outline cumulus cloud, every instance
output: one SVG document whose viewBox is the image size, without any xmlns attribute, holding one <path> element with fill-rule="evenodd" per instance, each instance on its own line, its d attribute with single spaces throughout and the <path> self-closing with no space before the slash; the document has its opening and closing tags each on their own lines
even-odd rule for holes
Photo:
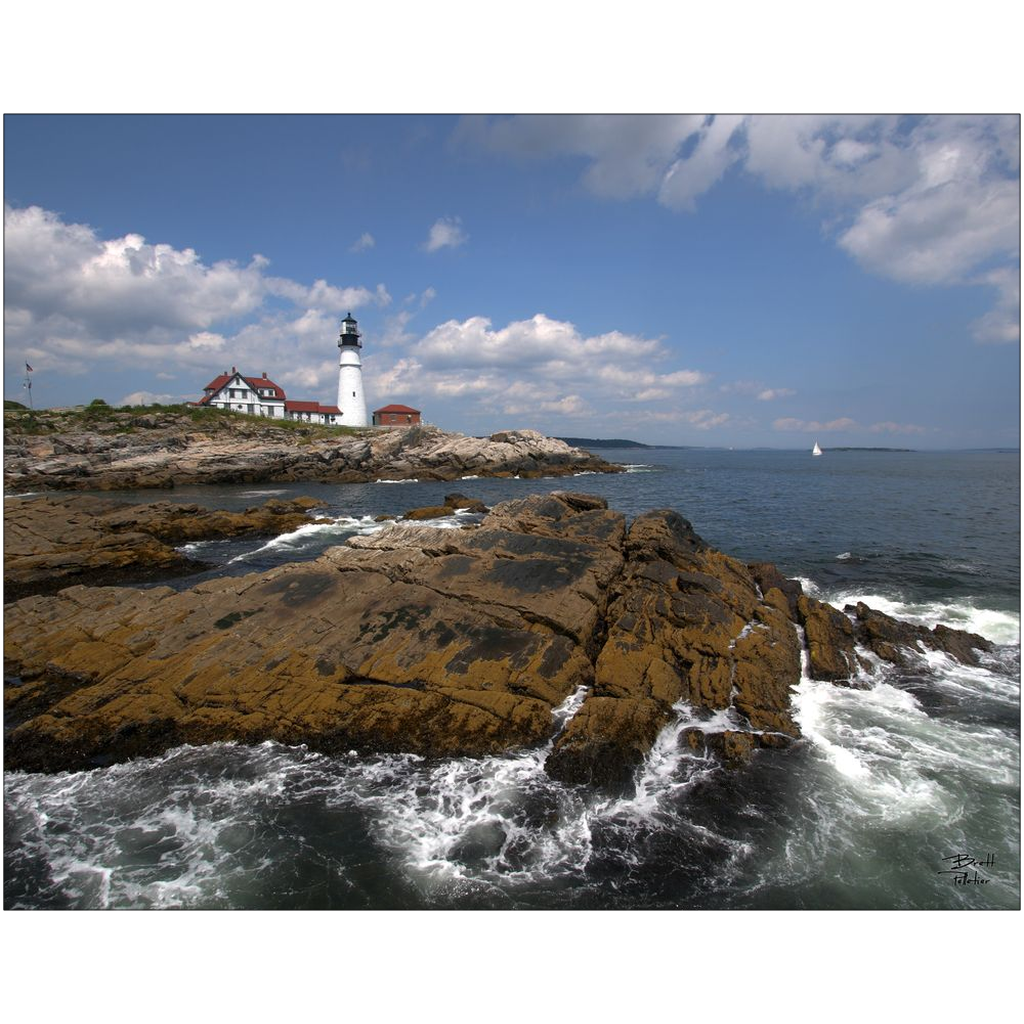
<svg viewBox="0 0 1024 1024">
<path fill-rule="evenodd" d="M 1019 254 L 1019 122 L 1015 116 L 769 115 L 741 117 L 594 115 L 464 118 L 455 135 L 462 143 L 525 157 L 578 157 L 585 161 L 581 184 L 597 196 L 620 199 L 649 195 L 670 209 L 688 211 L 735 166 L 769 188 L 793 192 L 823 209 L 826 230 L 840 247 L 868 271 L 910 284 L 940 286 L 989 283 L 988 273 L 1015 273 Z M 1013 305 L 1000 287 L 998 306 L 974 326 L 975 337 L 983 342 L 1017 340 Z"/>
<path fill-rule="evenodd" d="M 378 284 L 374 291 L 361 287 L 338 288 L 321 279 L 308 287 L 287 279 L 272 277 L 265 277 L 265 285 L 267 293 L 286 298 L 297 306 L 306 306 L 337 314 L 372 304 L 384 307 L 391 302 L 391 298 L 383 284 Z"/>
<path fill-rule="evenodd" d="M 572 322 L 555 320 L 541 313 L 527 320 L 514 322 L 501 329 L 493 330 L 489 318 L 476 316 L 463 321 L 450 320 L 437 326 L 425 336 L 417 346 L 417 353 L 437 366 L 516 366 L 545 364 L 556 372 L 603 373 L 610 379 L 623 375 L 630 380 L 636 379 L 632 373 L 609 360 L 663 355 L 661 342 L 655 339 L 646 339 L 614 331 L 584 338 Z"/>
<path fill-rule="evenodd" d="M 756 397 L 759 401 L 772 401 L 781 398 L 790 397 L 796 394 L 794 390 L 786 388 L 770 388 L 759 391 Z"/>
<path fill-rule="evenodd" d="M 482 412 L 497 410 L 508 416 L 545 416 L 553 423 L 559 418 L 592 418 L 596 423 L 641 401 L 649 406 L 642 415 L 659 411 L 659 403 L 669 403 L 673 422 L 687 422 L 704 429 L 726 422 L 706 410 L 687 413 L 688 395 L 710 379 L 707 374 L 697 370 L 658 365 L 669 362 L 670 354 L 660 339 L 650 339 L 618 332 L 586 336 L 572 323 L 541 315 L 495 328 L 487 317 L 443 322 L 408 344 L 389 366 L 366 366 L 374 393 L 400 399 L 461 401 Z"/>
<path fill-rule="evenodd" d="M 457 217 L 439 218 L 431 227 L 428 238 L 424 245 L 427 252 L 433 252 L 446 247 L 455 248 L 465 243 L 469 236 L 461 227 L 461 218 Z"/>
<path fill-rule="evenodd" d="M 375 239 L 373 235 L 368 232 L 364 232 L 349 248 L 349 252 L 357 253 L 375 246 Z"/>
<path fill-rule="evenodd" d="M 268 260 L 257 254 L 246 266 L 228 260 L 206 265 L 194 250 L 150 243 L 137 233 L 107 240 L 87 225 L 65 223 L 57 214 L 37 207 L 17 209 L 5 205 L 5 338 L 7 349 L 39 368 L 74 375 L 105 366 L 144 368 L 157 374 L 180 368 L 213 371 L 221 364 L 235 361 L 233 351 L 269 366 L 280 363 L 283 351 L 293 363 L 303 361 L 307 346 L 310 355 L 337 331 L 336 317 L 345 311 L 371 305 L 384 308 L 391 299 L 382 283 L 372 290 L 363 286 L 339 287 L 321 279 L 309 285 L 267 274 Z M 269 297 L 287 300 L 292 310 L 268 309 Z M 251 321 L 233 333 L 225 325 Z"/>
</svg>

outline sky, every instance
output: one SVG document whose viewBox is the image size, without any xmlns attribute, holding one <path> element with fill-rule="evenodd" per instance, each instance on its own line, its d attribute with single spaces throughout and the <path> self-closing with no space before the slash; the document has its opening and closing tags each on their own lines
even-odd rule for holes
<svg viewBox="0 0 1024 1024">
<path fill-rule="evenodd" d="M 441 427 L 473 434 L 524 426 L 560 436 L 623 437 L 658 444 L 798 448 L 850 445 L 926 448 L 1018 446 L 1020 421 L 1019 120 L 1018 116 L 643 115 L 422 116 L 6 115 L 4 121 L 4 397 L 26 402 L 25 365 L 29 364 L 34 406 L 196 401 L 208 380 L 234 366 L 249 376 L 266 373 L 294 399 L 336 401 L 339 321 L 350 311 L 359 320 L 368 406 L 404 402 Z"/>
</svg>

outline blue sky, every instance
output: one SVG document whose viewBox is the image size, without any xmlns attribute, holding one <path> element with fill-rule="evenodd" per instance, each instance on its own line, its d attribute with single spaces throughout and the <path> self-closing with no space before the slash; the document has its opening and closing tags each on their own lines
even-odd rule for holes
<svg viewBox="0 0 1024 1024">
<path fill-rule="evenodd" d="M 397 401 L 415 406 L 439 426 L 476 434 L 516 426 L 565 435 L 630 437 L 654 443 L 791 447 L 862 445 L 932 448 L 1019 445 L 1019 121 L 1016 117 L 632 116 L 449 117 L 433 116 L 6 116 L 5 121 L 5 397 L 24 400 L 24 364 L 31 363 L 35 405 L 196 399 L 207 380 L 233 365 L 250 374 L 268 373 L 295 399 L 335 400 L 338 326 L 350 308 L 364 333 L 364 373 L 370 407 Z"/>
</svg>

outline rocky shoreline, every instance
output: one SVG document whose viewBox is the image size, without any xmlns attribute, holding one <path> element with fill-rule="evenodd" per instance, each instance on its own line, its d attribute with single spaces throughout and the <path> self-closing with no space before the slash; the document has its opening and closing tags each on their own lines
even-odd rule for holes
<svg viewBox="0 0 1024 1024">
<path fill-rule="evenodd" d="M 46 495 L 9 501 L 4 504 L 4 603 L 37 594 L 50 594 L 76 583 L 92 586 L 127 585 L 199 572 L 209 567 L 183 555 L 174 547 L 195 541 L 243 536 L 275 536 L 321 520 L 309 519 L 310 511 L 326 503 L 317 499 L 303 497 L 288 501 L 273 500 L 238 513 L 204 508 L 195 504 L 156 503 L 136 505 L 88 495 Z"/>
<path fill-rule="evenodd" d="M 630 523 L 598 497 L 562 492 L 501 503 L 480 522 L 455 530 L 405 522 L 331 549 L 314 561 L 200 583 L 189 590 L 72 586 L 55 595 L 26 597 L 6 609 L 5 767 L 33 771 L 81 769 L 161 752 L 184 743 L 281 741 L 327 752 L 408 752 L 429 756 L 480 756 L 548 742 L 556 729 L 552 710 L 583 687 L 587 697 L 555 742 L 545 766 L 552 778 L 618 789 L 626 788 L 679 700 L 718 714 L 716 728 L 686 730 L 682 741 L 733 762 L 747 760 L 758 747 L 785 747 L 800 737 L 789 697 L 805 655 L 810 676 L 846 686 L 881 662 L 904 664 L 916 651 L 941 650 L 969 665 L 990 645 L 980 637 L 954 630 L 909 626 L 862 606 L 841 611 L 809 597 L 769 565 L 747 565 L 707 546 L 682 517 L 668 509 L 646 513 Z"/>
<path fill-rule="evenodd" d="M 48 490 L 120 490 L 176 487 L 181 485 L 310 481 L 333 483 L 359 483 L 384 479 L 453 481 L 468 476 L 539 478 L 587 472 L 620 472 L 623 468 L 533 430 L 509 430 L 478 439 L 428 426 L 399 429 L 345 430 L 292 423 L 283 423 L 217 410 L 138 412 L 90 406 L 76 411 L 5 412 L 4 484 L 9 493 Z"/>
</svg>

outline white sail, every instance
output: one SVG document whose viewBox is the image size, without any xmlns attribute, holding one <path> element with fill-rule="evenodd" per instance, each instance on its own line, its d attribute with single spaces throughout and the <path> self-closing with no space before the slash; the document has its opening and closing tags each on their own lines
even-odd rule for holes
<svg viewBox="0 0 1024 1024">
<path fill-rule="evenodd" d="M 812 451 L 812 455 L 819 456 L 823 454 L 822 450 L 817 442 L 815 442 Z"/>
</svg>

